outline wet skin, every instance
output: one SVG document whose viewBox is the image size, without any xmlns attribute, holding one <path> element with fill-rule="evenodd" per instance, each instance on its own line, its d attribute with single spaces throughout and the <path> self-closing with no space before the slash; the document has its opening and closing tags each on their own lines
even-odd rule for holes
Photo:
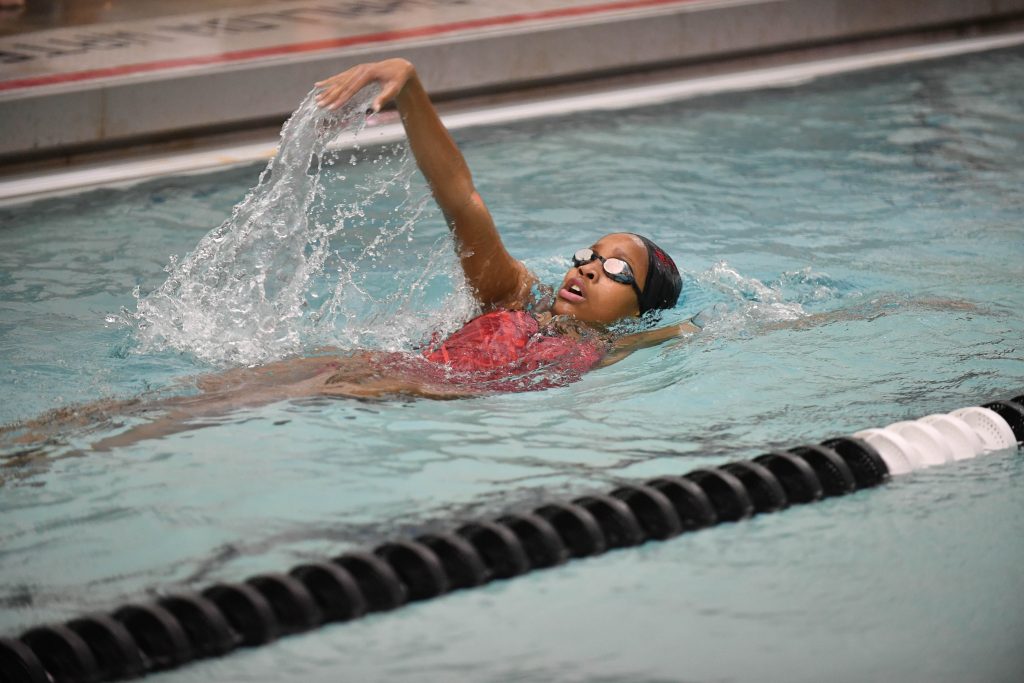
<svg viewBox="0 0 1024 683">
<path fill-rule="evenodd" d="M 554 315 L 567 315 L 588 323 L 607 324 L 625 318 L 639 315 L 639 304 L 636 293 L 630 285 L 615 281 L 606 274 L 599 258 L 569 270 L 564 277 L 551 310 Z M 648 258 L 646 246 L 636 236 L 625 233 L 613 233 L 603 237 L 590 247 L 595 253 L 605 258 L 618 258 L 628 263 L 641 290 L 647 276 Z M 576 296 L 568 289 L 575 284 L 581 291 L 580 296 Z"/>
</svg>

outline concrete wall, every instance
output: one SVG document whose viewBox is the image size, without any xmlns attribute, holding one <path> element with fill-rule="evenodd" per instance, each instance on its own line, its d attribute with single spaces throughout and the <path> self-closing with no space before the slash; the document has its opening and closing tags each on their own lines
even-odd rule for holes
<svg viewBox="0 0 1024 683">
<path fill-rule="evenodd" d="M 441 95 L 664 65 L 774 51 L 787 48 L 1024 16 L 1024 0 L 700 0 L 551 21 L 526 22 L 494 29 L 458 32 L 427 38 L 380 42 L 359 47 L 182 69 L 172 69 L 68 84 L 36 86 L 0 93 L 0 161 L 42 153 L 57 155 L 80 146 L 150 139 L 216 126 L 239 126 L 286 116 L 316 80 L 361 61 L 399 55 L 413 60 L 431 92 Z"/>
</svg>

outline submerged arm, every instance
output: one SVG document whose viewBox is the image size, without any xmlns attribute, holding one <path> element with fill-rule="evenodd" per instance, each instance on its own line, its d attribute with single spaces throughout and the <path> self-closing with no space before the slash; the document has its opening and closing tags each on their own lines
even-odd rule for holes
<svg viewBox="0 0 1024 683">
<path fill-rule="evenodd" d="M 689 321 L 629 335 L 616 339 L 609 351 L 600 363 L 598 367 L 605 367 L 623 359 L 635 351 L 657 345 L 669 340 L 684 337 L 689 337 L 700 331 L 700 327 Z"/>
<path fill-rule="evenodd" d="M 360 65 L 318 83 L 322 90 L 317 99 L 320 105 L 332 109 L 338 108 L 368 83 L 378 82 L 382 90 L 371 106 L 376 112 L 392 98 L 397 106 L 418 166 L 430 185 L 433 194 L 455 236 L 462 267 L 480 302 L 486 306 L 515 306 L 526 301 L 533 279 L 526 267 L 507 252 L 488 209 L 476 189 L 466 161 L 437 114 L 412 65 L 404 59 L 391 59 L 380 62 Z"/>
<path fill-rule="evenodd" d="M 859 321 L 870 322 L 880 317 L 912 308 L 945 311 L 955 310 L 973 313 L 985 313 L 984 309 L 969 301 L 938 298 L 903 299 L 891 296 L 881 296 L 852 307 L 806 315 L 792 320 L 774 321 L 757 327 L 756 332 L 765 333 L 786 330 L 806 330 L 838 322 Z M 605 367 L 623 359 L 635 351 L 657 345 L 674 338 L 687 338 L 700 331 L 701 327 L 690 321 L 622 337 L 614 342 L 609 352 L 599 365 Z"/>
<path fill-rule="evenodd" d="M 390 358 L 391 354 L 361 353 L 343 356 L 320 356 L 287 359 L 252 368 L 241 368 L 196 378 L 186 383 L 200 389 L 199 394 L 148 399 L 144 397 L 127 400 L 105 400 L 50 411 L 37 418 L 0 426 L 0 446 L 13 445 L 39 449 L 60 434 L 75 430 L 112 429 L 129 419 L 138 423 L 91 444 L 93 450 L 104 451 L 213 425 L 240 410 L 254 408 L 280 401 L 322 396 L 333 396 L 363 399 L 408 398 L 419 397 L 443 400 L 477 396 L 484 392 L 471 387 L 450 385 L 442 381 L 431 381 L 415 372 L 416 366 L 405 372 L 400 365 L 382 372 L 374 360 Z"/>
</svg>

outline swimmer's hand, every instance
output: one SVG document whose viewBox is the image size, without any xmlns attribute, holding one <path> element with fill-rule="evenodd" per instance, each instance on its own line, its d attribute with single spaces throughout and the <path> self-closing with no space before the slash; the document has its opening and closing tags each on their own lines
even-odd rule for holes
<svg viewBox="0 0 1024 683">
<path fill-rule="evenodd" d="M 378 83 L 382 89 L 372 103 L 370 113 L 377 113 L 385 104 L 396 98 L 406 84 L 415 74 L 414 66 L 405 59 L 395 58 L 378 62 L 361 64 L 314 84 L 321 89 L 316 98 L 318 106 L 334 111 L 343 105 L 362 88 L 372 83 Z"/>
</svg>

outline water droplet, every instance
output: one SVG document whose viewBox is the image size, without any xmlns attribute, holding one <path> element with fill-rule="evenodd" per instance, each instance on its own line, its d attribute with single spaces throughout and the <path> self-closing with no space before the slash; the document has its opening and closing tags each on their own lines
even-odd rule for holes
<svg viewBox="0 0 1024 683">
<path fill-rule="evenodd" d="M 143 298 L 136 287 L 136 311 L 120 318 L 134 324 L 139 350 L 175 349 L 216 363 L 258 363 L 332 344 L 346 349 L 364 345 L 395 349 L 408 348 L 435 329 L 450 329 L 467 317 L 473 306 L 449 243 L 439 242 L 427 249 L 410 248 L 418 222 L 435 209 L 421 180 L 414 195 L 410 192 L 415 166 L 404 145 L 375 150 L 377 158 L 362 164 L 354 151 L 347 158 L 353 170 L 343 175 L 323 170 L 345 157 L 325 149 L 342 132 L 350 142 L 361 123 L 358 118 L 328 117 L 306 101 L 284 126 L 279 151 L 260 175 L 258 183 L 232 211 L 230 217 L 201 240 L 189 255 L 169 258 L 165 283 Z M 439 301 L 427 301 L 424 294 L 435 277 L 449 278 L 459 283 L 455 292 Z M 409 264 L 425 261 L 446 266 L 422 270 Z M 309 175 L 310 161 L 320 159 L 319 172 Z M 356 101 L 374 96 L 368 91 L 357 94 Z"/>
</svg>

